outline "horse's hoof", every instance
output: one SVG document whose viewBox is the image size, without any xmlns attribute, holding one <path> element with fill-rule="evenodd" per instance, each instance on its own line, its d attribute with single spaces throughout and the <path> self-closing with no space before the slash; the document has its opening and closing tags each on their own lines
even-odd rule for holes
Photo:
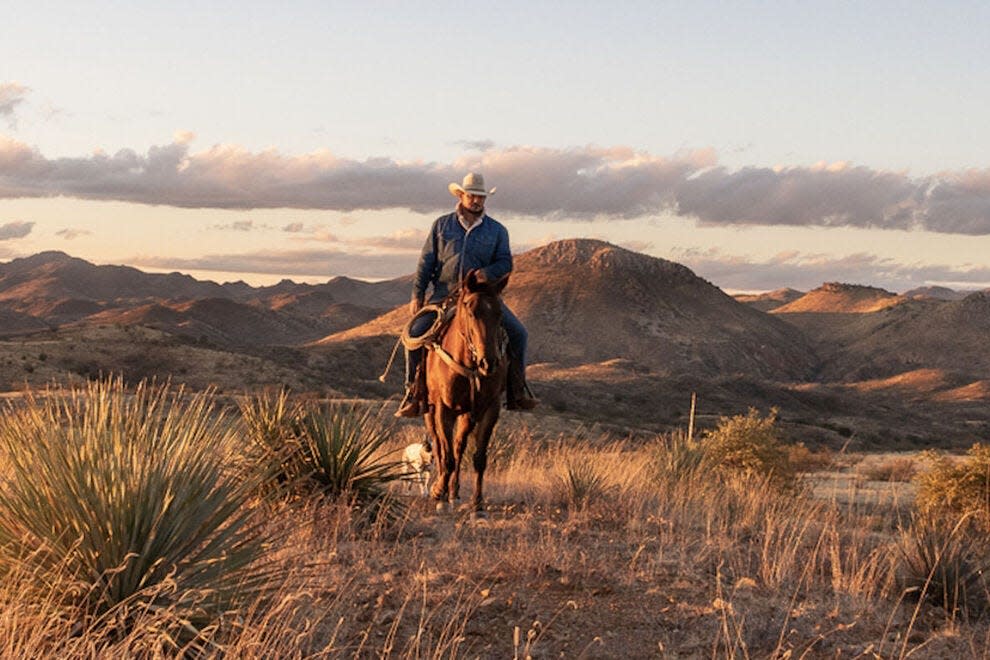
<svg viewBox="0 0 990 660">
<path fill-rule="evenodd" d="M 447 502 L 443 501 L 438 501 L 435 506 L 436 513 L 443 514 L 447 512 L 449 506 Z"/>
<path fill-rule="evenodd" d="M 471 513 L 471 519 L 477 522 L 482 522 L 487 521 L 489 517 L 487 512 L 483 510 L 476 510 Z"/>
</svg>

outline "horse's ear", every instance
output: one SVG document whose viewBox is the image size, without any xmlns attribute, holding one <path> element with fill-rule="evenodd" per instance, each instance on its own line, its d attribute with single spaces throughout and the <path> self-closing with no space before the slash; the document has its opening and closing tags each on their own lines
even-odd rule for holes
<svg viewBox="0 0 990 660">
<path fill-rule="evenodd" d="M 500 295 L 507 285 L 509 280 L 509 274 L 507 273 L 496 281 L 494 285 L 496 294 Z"/>
<path fill-rule="evenodd" d="M 478 279 L 478 269 L 472 269 L 467 274 L 464 279 L 463 285 L 468 291 L 473 292 L 478 290 L 480 283 Z"/>
</svg>

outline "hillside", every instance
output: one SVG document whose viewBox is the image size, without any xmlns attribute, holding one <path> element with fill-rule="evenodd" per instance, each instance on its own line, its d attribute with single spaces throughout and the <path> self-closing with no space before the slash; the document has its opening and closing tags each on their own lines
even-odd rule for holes
<svg viewBox="0 0 990 660">
<path fill-rule="evenodd" d="M 325 332 L 329 326 L 319 322 L 319 318 L 305 318 L 238 302 L 223 298 L 203 298 L 194 300 L 178 302 L 152 303 L 131 308 L 101 312 L 87 317 L 86 324 L 109 324 L 140 325 L 214 344 L 224 346 L 295 344 L 312 340 Z"/>
<path fill-rule="evenodd" d="M 805 293 L 791 288 L 782 288 L 776 290 L 759 294 L 737 294 L 732 296 L 738 301 L 765 312 L 775 309 L 801 298 Z"/>
<path fill-rule="evenodd" d="M 990 292 L 972 293 L 961 300 L 944 302 L 916 301 L 879 312 L 856 333 L 848 331 L 840 336 L 826 362 L 825 378 L 850 379 L 885 377 L 920 368 L 942 369 L 966 375 L 974 379 L 984 379 L 990 376 L 990 351 L 985 349 L 990 343 Z"/>
<path fill-rule="evenodd" d="M 823 313 L 863 313 L 874 312 L 899 303 L 903 300 L 897 294 L 875 287 L 833 282 L 829 282 L 786 304 L 773 309 L 773 313 L 783 314 L 804 312 Z"/>
<path fill-rule="evenodd" d="M 916 288 L 906 291 L 901 294 L 904 298 L 917 299 L 958 300 L 965 298 L 971 292 L 963 291 L 957 291 L 946 287 L 938 286 L 925 286 Z"/>
<path fill-rule="evenodd" d="M 408 299 L 409 277 L 379 282 L 363 282 L 340 276 L 318 285 L 300 284 L 287 280 L 268 287 L 252 287 L 242 282 L 219 284 L 177 273 L 151 274 L 126 266 L 96 265 L 60 252 L 46 252 L 0 264 L 0 322 L 5 333 L 35 330 L 70 323 L 102 324 L 111 323 L 146 325 L 184 336 L 230 345 L 289 345 L 303 343 L 364 322 Z"/>
<path fill-rule="evenodd" d="M 629 251 L 604 242 L 580 239 L 556 242 L 518 256 L 505 295 L 506 302 L 526 326 L 530 335 L 530 364 L 551 363 L 566 367 L 625 358 L 645 369 L 667 373 L 692 373 L 698 375 L 720 375 L 742 373 L 769 379 L 800 379 L 808 376 L 816 366 L 813 351 L 802 335 L 787 324 L 740 303 L 680 264 Z M 320 341 L 324 347 L 384 334 L 397 335 L 409 314 L 401 307 L 370 322 Z"/>
<path fill-rule="evenodd" d="M 851 439 L 870 446 L 917 445 L 933 442 L 971 443 L 990 434 L 990 361 L 987 350 L 990 307 L 985 291 L 954 302 L 931 295 L 899 296 L 875 287 L 829 283 L 804 295 L 787 289 L 739 302 L 682 265 L 583 238 L 556 242 L 518 255 L 505 298 L 530 331 L 530 377 L 543 403 L 537 415 L 565 415 L 612 427 L 657 430 L 685 425 L 690 393 L 696 392 L 708 417 L 778 407 L 789 437 L 841 447 Z M 0 265 L 0 381 L 10 388 L 95 377 L 101 373 L 122 373 L 129 379 L 155 375 L 201 387 L 214 382 L 231 391 L 286 384 L 304 391 L 393 399 L 401 390 L 401 353 L 386 383 L 378 381 L 407 316 L 411 276 L 374 283 L 338 277 L 316 286 L 285 281 L 269 287 L 201 282 L 182 274 L 157 275 L 122 266 L 97 266 L 61 253 L 46 253 Z M 779 303 L 769 314 L 759 307 Z"/>
</svg>

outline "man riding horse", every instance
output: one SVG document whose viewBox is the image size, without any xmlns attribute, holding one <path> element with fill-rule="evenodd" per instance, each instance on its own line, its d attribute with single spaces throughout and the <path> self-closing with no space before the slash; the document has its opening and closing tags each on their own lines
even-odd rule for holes
<svg viewBox="0 0 990 660">
<path fill-rule="evenodd" d="M 410 304 L 410 314 L 414 317 L 408 332 L 413 337 L 419 337 L 429 330 L 434 320 L 427 315 L 416 316 L 425 303 L 428 285 L 432 288 L 429 303 L 438 303 L 444 300 L 473 269 L 479 282 L 494 282 L 511 272 L 513 265 L 508 233 L 504 226 L 484 212 L 486 199 L 496 189 L 486 190 L 482 174 L 470 173 L 463 178 L 462 184 L 450 183 L 448 189 L 459 201 L 455 211 L 436 219 L 426 240 L 418 264 Z M 527 332 L 524 326 L 503 302 L 502 307 L 503 322 L 508 338 L 510 362 L 507 383 L 507 409 L 512 410 L 532 410 L 538 403 L 530 394 L 525 379 Z M 423 348 L 405 351 L 406 363 L 406 392 L 396 417 L 417 417 L 426 413 L 425 388 L 417 384 L 417 373 L 423 358 Z"/>
</svg>

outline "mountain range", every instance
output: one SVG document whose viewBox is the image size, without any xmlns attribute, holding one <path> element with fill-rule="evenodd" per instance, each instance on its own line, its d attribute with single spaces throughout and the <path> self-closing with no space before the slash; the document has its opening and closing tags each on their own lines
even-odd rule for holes
<svg viewBox="0 0 990 660">
<path fill-rule="evenodd" d="M 816 442 L 914 443 L 971 441 L 989 430 L 990 370 L 990 292 L 963 294 L 939 287 L 898 294 L 868 286 L 830 282 L 808 293 L 786 289 L 759 295 L 730 296 L 682 265 L 590 239 L 557 241 L 517 256 L 504 300 L 530 330 L 530 377 L 544 402 L 543 411 L 634 428 L 659 429 L 682 423 L 690 393 L 696 391 L 712 416 L 743 411 L 749 406 L 778 407 L 791 435 Z M 98 266 L 60 252 L 46 252 L 0 265 L 0 389 L 85 378 L 116 371 L 128 377 L 171 377 L 198 386 L 216 385 L 232 391 L 277 384 L 341 395 L 388 397 L 401 388 L 399 365 L 384 385 L 378 380 L 406 316 L 412 276 L 372 283 L 339 277 L 317 286 L 284 281 L 269 287 L 201 281 L 180 273 L 150 274 L 125 266 Z"/>
</svg>

